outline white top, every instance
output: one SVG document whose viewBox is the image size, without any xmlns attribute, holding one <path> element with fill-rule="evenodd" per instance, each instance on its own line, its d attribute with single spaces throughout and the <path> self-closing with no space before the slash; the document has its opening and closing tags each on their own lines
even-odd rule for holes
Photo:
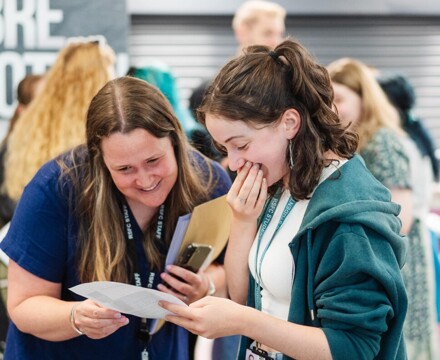
<svg viewBox="0 0 440 360">
<path fill-rule="evenodd" d="M 427 155 L 423 156 L 412 139 L 407 136 L 400 136 L 399 140 L 403 146 L 409 159 L 410 169 L 410 178 L 412 190 L 413 214 L 415 218 L 426 219 L 427 215 L 429 212 L 433 193 L 434 177 L 430 159 Z"/>
<path fill-rule="evenodd" d="M 261 257 L 264 256 L 260 271 L 262 284 L 261 296 L 262 298 L 262 311 L 278 318 L 287 320 L 291 299 L 291 294 L 295 273 L 295 265 L 288 245 L 297 233 L 303 220 L 306 210 L 310 200 L 302 200 L 296 203 L 276 235 L 266 253 L 264 255 L 264 250 L 272 237 L 280 219 L 282 213 L 290 197 L 289 191 L 285 190 L 282 194 L 274 215 L 261 241 L 258 262 L 260 265 Z M 257 279 L 256 274 L 256 264 L 255 259 L 259 230 L 255 238 L 249 253 L 248 260 L 249 268 L 254 279 Z M 347 162 L 347 159 L 324 168 L 318 185 L 331 175 L 334 171 Z"/>
</svg>

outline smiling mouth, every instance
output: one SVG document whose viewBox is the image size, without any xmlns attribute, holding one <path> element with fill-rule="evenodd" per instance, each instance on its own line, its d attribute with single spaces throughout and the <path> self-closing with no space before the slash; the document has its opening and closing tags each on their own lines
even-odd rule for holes
<svg viewBox="0 0 440 360">
<path fill-rule="evenodd" d="M 147 188 L 141 188 L 140 190 L 144 192 L 150 192 L 154 190 L 159 186 L 160 182 L 159 180 L 159 182 L 152 186 Z"/>
</svg>

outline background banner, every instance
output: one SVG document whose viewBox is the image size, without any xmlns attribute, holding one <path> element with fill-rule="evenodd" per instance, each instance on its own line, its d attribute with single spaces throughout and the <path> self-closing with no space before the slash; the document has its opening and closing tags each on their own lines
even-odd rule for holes
<svg viewBox="0 0 440 360">
<path fill-rule="evenodd" d="M 12 116 L 16 103 L 15 95 L 17 85 L 27 73 L 42 74 L 51 66 L 60 48 L 64 46 L 67 38 L 79 36 L 102 35 L 106 37 L 107 41 L 117 55 L 117 75 L 123 75 L 128 70 L 127 44 L 129 21 L 125 0 L 0 0 L 0 119 L 7 120 Z"/>
</svg>

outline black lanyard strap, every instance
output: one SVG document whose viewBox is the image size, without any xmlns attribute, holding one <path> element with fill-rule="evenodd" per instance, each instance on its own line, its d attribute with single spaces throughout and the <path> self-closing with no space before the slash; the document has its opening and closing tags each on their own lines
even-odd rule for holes
<svg viewBox="0 0 440 360">
<path fill-rule="evenodd" d="M 141 287 L 148 287 L 149 281 L 152 282 L 156 276 L 156 272 L 150 272 L 150 270 L 145 252 L 143 246 L 142 237 L 136 237 L 127 203 L 122 203 L 122 210 L 124 221 L 125 239 L 126 237 L 127 249 L 128 255 L 133 265 L 133 276 L 132 281 L 134 285 Z M 138 338 L 146 344 L 151 340 L 151 334 L 148 328 L 147 319 L 145 318 L 141 318 L 140 327 L 138 333 Z M 155 235 L 156 240 L 160 242 L 162 239 L 164 218 L 165 206 L 162 204 L 159 209 L 157 224 Z M 153 274 L 153 279 L 149 278 L 148 274 Z M 146 352 L 146 347 L 143 351 Z"/>
</svg>

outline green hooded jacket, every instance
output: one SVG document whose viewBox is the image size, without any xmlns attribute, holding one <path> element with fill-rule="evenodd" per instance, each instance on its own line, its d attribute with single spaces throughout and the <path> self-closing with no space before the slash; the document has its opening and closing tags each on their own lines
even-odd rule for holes
<svg viewBox="0 0 440 360">
<path fill-rule="evenodd" d="M 407 359 L 403 335 L 403 325 L 407 309 L 407 297 L 400 270 L 404 263 L 406 252 L 406 239 L 399 235 L 401 224 L 397 216 L 400 210 L 399 205 L 391 202 L 390 192 L 367 170 L 361 157 L 356 155 L 317 187 L 309 203 L 299 230 L 289 245 L 296 269 L 291 295 L 291 302 L 288 318 L 289 322 L 323 328 L 334 360 L 362 359 Z M 251 275 L 247 305 L 254 307 L 254 280 Z M 246 349 L 253 340 L 242 337 L 239 359 L 244 359 Z M 282 359 L 291 359 L 286 355 Z"/>
</svg>

